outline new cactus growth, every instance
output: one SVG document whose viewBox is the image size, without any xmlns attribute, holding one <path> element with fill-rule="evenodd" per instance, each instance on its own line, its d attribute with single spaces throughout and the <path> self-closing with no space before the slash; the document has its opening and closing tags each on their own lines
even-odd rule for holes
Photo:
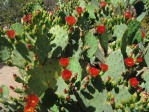
<svg viewBox="0 0 149 112">
<path fill-rule="evenodd" d="M 39 111 L 46 112 L 50 111 L 55 112 L 105 112 L 126 111 L 130 112 L 139 111 L 149 111 L 149 102 L 148 98 L 149 94 L 149 84 L 148 80 L 149 74 L 148 70 L 149 62 L 149 39 L 147 35 L 142 34 L 142 22 L 138 18 L 142 17 L 142 19 L 148 15 L 148 1 L 143 0 L 146 11 L 145 16 L 138 16 L 133 8 L 135 3 L 134 0 L 129 1 L 115 0 L 116 1 L 110 0 L 101 1 L 95 0 L 68 0 L 62 1 L 60 0 L 52 12 L 44 9 L 43 2 L 32 3 L 25 5 L 24 15 L 21 20 L 22 23 L 16 23 L 11 26 L 9 30 L 5 31 L 0 31 L 0 62 L 8 63 L 12 66 L 17 66 L 20 70 L 20 76 L 13 74 L 15 82 L 22 83 L 22 88 L 14 88 L 13 86 L 9 87 L 22 96 L 18 98 L 9 97 L 9 89 L 3 85 L 0 88 L 0 100 L 5 106 L 4 110 L 8 111 L 27 112 Z"/>
</svg>

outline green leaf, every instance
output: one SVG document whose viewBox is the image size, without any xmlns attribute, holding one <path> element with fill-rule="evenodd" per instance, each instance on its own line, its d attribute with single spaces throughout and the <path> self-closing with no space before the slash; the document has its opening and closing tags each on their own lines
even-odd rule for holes
<svg viewBox="0 0 149 112">
<path fill-rule="evenodd" d="M 4 98 L 8 98 L 9 94 L 9 90 L 7 86 L 3 85 L 1 87 L 3 91 L 2 94 L 3 99 Z"/>
</svg>

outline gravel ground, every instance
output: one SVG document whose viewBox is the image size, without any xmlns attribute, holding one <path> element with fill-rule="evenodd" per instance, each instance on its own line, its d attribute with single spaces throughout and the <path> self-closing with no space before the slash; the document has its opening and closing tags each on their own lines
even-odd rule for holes
<svg viewBox="0 0 149 112">
<path fill-rule="evenodd" d="M 6 65 L 2 64 L 0 64 L 0 87 L 2 85 L 6 85 L 8 87 L 12 86 L 15 87 L 21 87 L 21 84 L 18 83 L 14 81 L 13 76 L 13 74 L 15 74 L 19 75 L 18 70 L 16 67 L 10 67 Z M 18 93 L 17 95 L 15 92 L 12 92 L 14 91 L 10 89 L 10 93 L 9 94 L 14 97 L 18 97 Z"/>
</svg>

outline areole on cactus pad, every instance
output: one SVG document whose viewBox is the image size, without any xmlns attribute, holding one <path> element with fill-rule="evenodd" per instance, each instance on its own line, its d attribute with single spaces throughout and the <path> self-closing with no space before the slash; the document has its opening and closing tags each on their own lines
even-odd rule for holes
<svg viewBox="0 0 149 112">
<path fill-rule="evenodd" d="M 18 88 L 13 85 L 9 87 L 15 92 L 20 94 L 20 98 L 15 98 L 9 97 L 9 88 L 4 85 L 0 86 L 0 100 L 4 105 L 3 111 L 31 112 L 35 111 L 40 112 L 50 112 L 48 111 L 57 112 L 114 112 L 118 111 L 129 112 L 149 112 L 149 90 L 148 86 L 149 70 L 148 71 L 149 63 L 149 33 L 148 29 L 143 26 L 143 20 L 148 16 L 149 4 L 148 0 L 136 1 L 132 0 L 128 1 L 118 0 L 105 0 L 100 1 L 96 0 L 60 0 L 53 9 L 49 11 L 42 0 L 37 1 L 39 2 L 27 4 L 24 8 L 24 15 L 21 20 L 21 23 L 15 23 L 7 30 L 0 30 L 0 62 L 6 63 L 10 66 L 15 66 L 19 68 L 20 74 L 12 74 L 15 81 L 22 84 L 22 88 Z M 138 3 L 143 4 L 144 6 L 144 12 L 137 13 L 138 9 L 134 9 Z"/>
</svg>

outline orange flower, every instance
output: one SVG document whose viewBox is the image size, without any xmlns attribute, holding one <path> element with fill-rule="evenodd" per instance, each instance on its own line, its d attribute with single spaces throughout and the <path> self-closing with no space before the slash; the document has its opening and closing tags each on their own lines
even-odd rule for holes
<svg viewBox="0 0 149 112">
<path fill-rule="evenodd" d="M 39 101 L 38 97 L 35 95 L 33 94 L 31 94 L 28 96 L 27 105 L 34 108 L 35 106 L 36 108 L 36 106 Z"/>
<path fill-rule="evenodd" d="M 26 107 L 25 105 L 24 112 L 34 112 L 34 108 L 27 105 Z"/>
</svg>

